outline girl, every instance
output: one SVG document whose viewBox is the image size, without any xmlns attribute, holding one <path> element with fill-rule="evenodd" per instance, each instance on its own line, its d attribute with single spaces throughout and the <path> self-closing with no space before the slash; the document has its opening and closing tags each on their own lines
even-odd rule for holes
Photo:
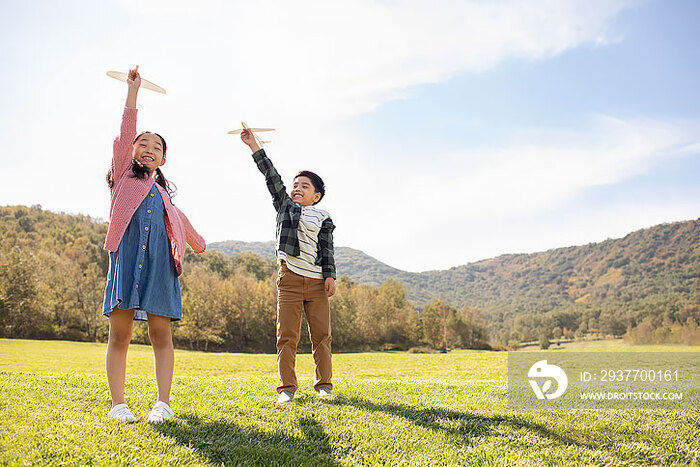
<svg viewBox="0 0 700 467">
<path fill-rule="evenodd" d="M 112 165 L 107 177 L 111 198 L 110 219 L 104 247 L 109 250 L 110 261 L 102 313 L 110 319 L 106 364 L 107 377 L 112 400 L 112 408 L 109 415 L 124 422 L 132 422 L 136 420 L 125 402 L 124 392 L 127 350 L 132 336 L 133 320 L 148 321 L 148 334 L 154 350 L 158 399 L 148 418 L 148 422 L 157 423 L 173 416 L 169 401 L 173 373 L 174 355 L 170 322 L 181 319 L 181 297 L 178 277 L 181 273 L 186 243 L 198 254 L 206 249 L 205 241 L 193 228 L 187 218 L 171 201 L 172 189 L 159 168 L 166 163 L 166 142 L 159 134 L 147 132 L 136 135 L 137 95 L 141 80 L 137 70 L 129 70 L 128 91 L 119 137 L 114 141 Z"/>
</svg>

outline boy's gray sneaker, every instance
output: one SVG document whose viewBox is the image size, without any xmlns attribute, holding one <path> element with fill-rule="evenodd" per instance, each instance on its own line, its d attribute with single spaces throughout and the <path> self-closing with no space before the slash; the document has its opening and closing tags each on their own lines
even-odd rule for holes
<svg viewBox="0 0 700 467">
<path fill-rule="evenodd" d="M 336 396 L 334 395 L 328 387 L 321 387 L 317 392 L 318 397 L 321 398 L 332 398 Z"/>
<path fill-rule="evenodd" d="M 291 403 L 294 399 L 294 394 L 290 392 L 285 390 L 280 393 L 277 402 L 279 404 L 287 404 Z"/>
</svg>

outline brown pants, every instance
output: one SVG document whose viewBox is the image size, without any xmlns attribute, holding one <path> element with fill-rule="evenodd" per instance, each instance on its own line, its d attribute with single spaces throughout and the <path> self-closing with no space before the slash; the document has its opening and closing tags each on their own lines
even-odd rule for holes
<svg viewBox="0 0 700 467">
<path fill-rule="evenodd" d="M 318 390 L 322 387 L 332 388 L 330 305 L 325 290 L 324 280 L 301 276 L 289 270 L 284 260 L 280 266 L 277 281 L 278 292 L 277 309 L 277 352 L 278 372 L 281 383 L 277 389 L 278 393 L 284 391 L 295 392 L 298 387 L 295 371 L 295 365 L 297 346 L 299 341 L 303 307 L 308 324 L 315 367 L 314 389 Z"/>
</svg>

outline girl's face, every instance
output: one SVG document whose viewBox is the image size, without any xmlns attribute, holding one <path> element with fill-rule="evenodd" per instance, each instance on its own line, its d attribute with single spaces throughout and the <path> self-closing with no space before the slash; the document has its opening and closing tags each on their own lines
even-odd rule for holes
<svg viewBox="0 0 700 467">
<path fill-rule="evenodd" d="M 154 173 L 155 169 L 161 166 L 165 163 L 165 158 L 163 152 L 163 148 L 161 140 L 156 134 L 149 133 L 145 133 L 138 138 L 134 144 L 132 156 L 137 162 L 148 169 L 150 173 Z"/>
</svg>

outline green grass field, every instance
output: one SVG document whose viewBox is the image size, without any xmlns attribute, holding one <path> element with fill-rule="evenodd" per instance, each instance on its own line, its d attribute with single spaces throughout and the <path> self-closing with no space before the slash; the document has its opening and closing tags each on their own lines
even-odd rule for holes
<svg viewBox="0 0 700 467">
<path fill-rule="evenodd" d="M 127 400 L 139 422 L 128 426 L 107 418 L 110 402 L 104 371 L 105 344 L 0 339 L 0 465 L 487 465 L 631 465 L 700 465 L 700 411 L 629 410 L 514 411 L 507 406 L 506 352 L 455 351 L 448 354 L 368 353 L 334 355 L 335 400 L 318 400 L 311 389 L 313 369 L 311 355 L 299 355 L 297 372 L 301 386 L 294 405 L 276 406 L 276 359 L 274 355 L 218 354 L 177 351 L 172 403 L 177 419 L 153 427 L 145 421 L 156 395 L 151 348 L 132 345 L 127 368 Z M 699 351 L 699 347 L 618 347 L 614 350 Z"/>
</svg>

